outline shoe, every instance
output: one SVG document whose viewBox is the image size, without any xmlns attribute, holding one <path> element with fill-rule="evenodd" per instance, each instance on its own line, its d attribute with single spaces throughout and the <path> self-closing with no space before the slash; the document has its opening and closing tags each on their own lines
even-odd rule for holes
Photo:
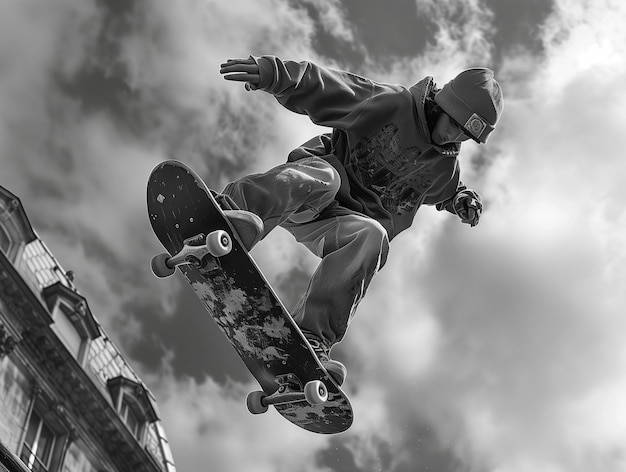
<svg viewBox="0 0 626 472">
<path fill-rule="evenodd" d="M 246 250 L 249 251 L 259 242 L 263 235 L 264 229 L 263 222 L 259 216 L 251 212 L 239 209 L 233 200 L 229 196 L 212 191 L 211 192 L 213 196 L 236 232 Z"/>
<path fill-rule="evenodd" d="M 262 220 L 254 213 L 242 210 L 224 210 L 224 214 L 233 227 L 240 239 L 245 249 L 249 252 L 260 240 L 263 234 L 264 228 Z"/>
<path fill-rule="evenodd" d="M 340 386 L 343 384 L 347 375 L 347 369 L 341 362 L 331 359 L 329 353 L 331 348 L 327 346 L 327 344 L 317 336 L 309 331 L 303 330 L 303 334 L 313 349 L 313 350 L 324 367 L 336 383 Z"/>
</svg>

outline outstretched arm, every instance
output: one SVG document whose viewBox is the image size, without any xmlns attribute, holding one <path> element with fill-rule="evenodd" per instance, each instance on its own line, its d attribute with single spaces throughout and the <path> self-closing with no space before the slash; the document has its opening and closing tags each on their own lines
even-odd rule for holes
<svg viewBox="0 0 626 472">
<path fill-rule="evenodd" d="M 348 72 L 322 67 L 307 61 L 297 62 L 288 60 L 284 61 L 275 56 L 269 56 L 251 57 L 247 59 L 230 59 L 223 64 L 220 70 L 226 80 L 245 82 L 248 90 L 262 90 L 273 95 L 284 107 L 296 113 L 308 115 L 313 122 L 319 125 L 342 129 L 349 127 L 357 116 L 366 109 L 370 99 L 377 93 L 398 92 L 391 86 L 376 83 Z"/>
</svg>

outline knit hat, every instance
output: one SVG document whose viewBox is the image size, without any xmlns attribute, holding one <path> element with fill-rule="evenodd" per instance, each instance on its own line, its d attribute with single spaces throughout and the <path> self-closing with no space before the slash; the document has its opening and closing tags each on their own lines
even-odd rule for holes
<svg viewBox="0 0 626 472">
<path fill-rule="evenodd" d="M 486 142 L 488 136 L 493 130 L 502 113 L 503 101 L 501 87 L 495 79 L 493 71 L 486 68 L 472 68 L 462 72 L 444 86 L 435 96 L 435 102 L 455 121 L 462 126 L 468 136 L 480 143 Z"/>
</svg>

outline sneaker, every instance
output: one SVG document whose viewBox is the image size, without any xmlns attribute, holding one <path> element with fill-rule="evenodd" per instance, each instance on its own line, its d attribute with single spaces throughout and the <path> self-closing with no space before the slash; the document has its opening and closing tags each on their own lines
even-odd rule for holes
<svg viewBox="0 0 626 472">
<path fill-rule="evenodd" d="M 235 230 L 246 250 L 250 251 L 263 236 L 264 228 L 263 222 L 259 216 L 251 212 L 239 209 L 233 200 L 226 195 L 211 191 L 216 201 Z"/>
<path fill-rule="evenodd" d="M 262 220 L 254 213 L 242 210 L 224 210 L 224 214 L 233 227 L 240 239 L 245 249 L 249 251 L 259 242 L 263 234 L 264 228 Z"/>
<path fill-rule="evenodd" d="M 340 386 L 343 384 L 347 375 L 347 369 L 341 362 L 331 359 L 329 353 L 331 348 L 327 346 L 327 344 L 317 336 L 309 331 L 303 330 L 303 334 L 311 346 L 324 367 L 336 383 Z"/>
</svg>

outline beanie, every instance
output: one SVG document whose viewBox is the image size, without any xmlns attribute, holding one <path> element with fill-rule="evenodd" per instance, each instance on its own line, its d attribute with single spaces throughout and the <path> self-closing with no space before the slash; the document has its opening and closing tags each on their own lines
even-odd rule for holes
<svg viewBox="0 0 626 472">
<path fill-rule="evenodd" d="M 468 135 L 477 142 L 482 143 L 486 142 L 488 136 L 493 130 L 502 113 L 503 101 L 501 87 L 495 79 L 493 71 L 486 68 L 472 68 L 462 72 L 444 86 L 435 96 L 435 102 L 455 121 L 460 124 Z"/>
</svg>

